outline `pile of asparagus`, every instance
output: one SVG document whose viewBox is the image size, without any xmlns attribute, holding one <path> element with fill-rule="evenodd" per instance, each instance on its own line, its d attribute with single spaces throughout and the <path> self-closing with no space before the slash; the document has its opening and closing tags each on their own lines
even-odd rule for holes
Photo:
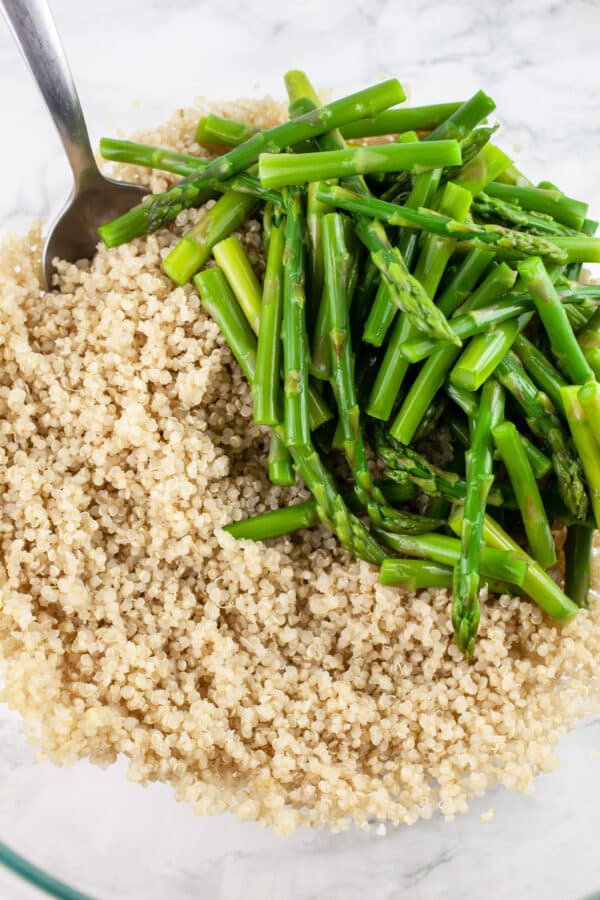
<svg viewBox="0 0 600 900">
<path fill-rule="evenodd" d="M 106 159 L 154 167 L 182 175 L 183 180 L 99 229 L 105 244 L 114 246 L 169 224 L 182 209 L 218 198 L 206 215 L 187 232 L 164 260 L 164 270 L 179 285 L 193 279 L 204 306 L 215 319 L 253 391 L 255 422 L 271 428 L 268 472 L 273 483 L 292 486 L 299 475 L 313 499 L 227 526 L 236 538 L 265 540 L 325 522 L 349 553 L 380 567 L 380 581 L 413 590 L 432 587 L 452 589 L 454 640 L 466 655 L 473 655 L 480 614 L 480 588 L 529 597 L 554 619 L 568 622 L 587 601 L 593 531 L 600 516 L 600 287 L 579 284 L 581 264 L 600 261 L 600 244 L 586 206 L 547 182 L 534 186 L 491 140 L 496 129 L 485 124 L 495 105 L 481 90 L 467 101 L 415 108 L 396 107 L 405 99 L 401 85 L 393 79 L 323 106 L 304 72 L 286 74 L 290 121 L 264 131 L 210 114 L 199 122 L 196 139 L 223 151 L 211 161 L 161 148 L 104 138 L 100 149 Z M 262 215 L 266 272 L 260 285 L 235 231 L 256 215 Z M 567 526 L 565 590 L 546 572 L 558 562 L 553 527 Z M 443 437 L 450 452 L 444 470 L 432 463 L 431 448 Z M 331 458 L 342 453 L 348 466 L 345 483 L 332 475 Z M 370 454 L 375 453 L 385 480 L 374 480 Z"/>
</svg>

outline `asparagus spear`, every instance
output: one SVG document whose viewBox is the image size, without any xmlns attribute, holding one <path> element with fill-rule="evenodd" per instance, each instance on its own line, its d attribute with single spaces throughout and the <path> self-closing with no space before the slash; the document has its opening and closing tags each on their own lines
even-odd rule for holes
<svg viewBox="0 0 600 900">
<path fill-rule="evenodd" d="M 477 420 L 475 424 L 471 446 L 466 454 L 467 466 L 467 481 L 461 533 L 461 554 L 454 571 L 454 593 L 452 607 L 452 619 L 456 644 L 468 657 L 472 657 L 480 618 L 479 595 L 479 559 L 483 535 L 484 515 L 493 478 L 493 457 L 491 431 L 502 421 L 504 413 L 504 393 L 502 387 L 494 380 L 488 380 L 483 387 Z"/>
<path fill-rule="evenodd" d="M 396 320 L 384 358 L 379 368 L 377 378 L 368 401 L 367 412 L 371 417 L 387 420 L 391 413 L 393 404 L 399 391 L 408 368 L 408 360 L 403 356 L 402 349 L 405 342 L 414 337 L 414 330 L 408 318 L 402 317 Z M 438 306 L 445 315 L 449 315 L 474 286 L 489 263 L 493 258 L 493 254 L 475 248 L 466 256 L 455 277 L 441 296 Z M 440 352 L 450 353 L 450 348 L 439 348 Z M 452 348 L 453 359 L 457 354 L 456 348 Z"/>
<path fill-rule="evenodd" d="M 470 295 L 494 259 L 494 254 L 474 247 L 467 253 L 452 279 L 441 295 L 438 304 L 441 310 L 448 316 L 452 315 Z M 474 308 L 490 305 L 496 298 L 495 293 L 491 297 L 486 294 L 484 299 L 477 303 Z M 480 287 L 487 283 L 487 278 Z"/>
<path fill-rule="evenodd" d="M 408 359 L 403 355 L 402 350 L 405 340 L 405 335 L 412 333 L 412 327 L 410 321 L 405 318 L 397 317 L 394 323 L 387 348 L 377 372 L 368 400 L 366 410 L 369 416 L 386 422 L 392 412 L 395 401 L 408 368 Z M 451 345 L 453 352 L 455 347 Z"/>
<path fill-rule="evenodd" d="M 320 100 L 312 84 L 303 70 L 288 70 L 284 76 L 284 82 L 290 103 L 294 103 L 300 100 L 307 100 L 314 104 L 315 108 L 319 107 Z"/>
<path fill-rule="evenodd" d="M 561 392 L 567 421 L 585 473 L 590 495 L 591 503 L 597 527 L 600 527 L 600 445 L 592 430 L 580 398 L 580 389 L 576 386 L 561 387 Z M 585 401 L 588 395 L 583 387 Z"/>
<path fill-rule="evenodd" d="M 323 289 L 313 333 L 311 357 L 311 371 L 317 378 L 330 379 L 331 375 L 331 351 L 328 327 L 328 315 L 329 301 L 326 291 Z M 348 247 L 348 254 L 344 257 L 345 267 L 343 275 L 347 289 L 348 304 L 351 309 L 359 274 L 359 256 L 356 238 L 351 221 L 344 216 L 344 239 Z"/>
<path fill-rule="evenodd" d="M 502 224 L 524 228 L 539 234 L 554 235 L 566 235 L 573 234 L 574 230 L 562 225 L 546 214 L 527 211 L 516 205 L 490 196 L 482 191 L 475 200 L 473 210 L 477 217 L 486 221 L 497 221 Z"/>
<path fill-rule="evenodd" d="M 308 387 L 308 359 L 305 314 L 305 292 L 304 287 L 306 238 L 302 192 L 298 189 L 293 189 L 289 193 L 286 209 L 287 214 L 285 231 L 282 340 L 283 344 L 284 388 L 284 418 L 285 442 L 288 447 L 308 446 L 310 441 L 307 397 Z"/>
<path fill-rule="evenodd" d="M 153 168 L 184 176 L 203 171 L 208 164 L 209 160 L 182 153 L 169 149 L 139 143 L 126 140 L 103 137 L 100 141 L 100 152 L 103 159 Z"/>
<path fill-rule="evenodd" d="M 552 238 L 553 243 L 566 257 L 567 263 L 600 263 L 600 238 L 589 237 L 585 235 L 577 236 L 567 236 L 557 235 Z"/>
<path fill-rule="evenodd" d="M 367 319 L 362 336 L 364 342 L 376 347 L 381 347 L 383 343 L 388 330 L 397 312 L 398 308 L 391 297 L 387 283 L 382 279 L 379 284 L 375 298 Z"/>
<path fill-rule="evenodd" d="M 329 209 L 316 198 L 316 183 L 309 183 L 307 187 L 307 204 L 306 217 L 309 241 L 307 273 L 307 320 L 314 328 L 311 352 L 311 373 L 319 379 L 328 379 L 330 375 L 329 342 L 326 318 L 327 301 L 323 294 L 323 255 L 321 235 L 322 217 Z M 305 73 L 300 70 L 289 70 L 284 77 L 290 103 L 289 108 L 290 118 L 317 108 L 321 101 Z M 335 131 L 320 136 L 311 149 L 334 150 L 342 146 L 342 137 Z"/>
<path fill-rule="evenodd" d="M 266 540 L 282 536 L 306 528 L 314 527 L 320 523 L 316 500 L 312 498 L 309 500 L 264 513 L 226 525 L 223 529 L 237 539 Z M 387 502 L 391 504 L 402 503 L 412 499 L 416 496 L 416 490 L 410 483 L 403 485 L 387 482 L 378 482 L 377 486 L 382 492 Z M 441 523 L 437 520 L 424 516 L 415 516 L 410 513 L 401 513 L 405 520 L 405 529 L 408 534 L 427 531 Z M 348 508 L 357 513 L 362 508 L 353 491 L 343 493 L 342 497 Z"/>
<path fill-rule="evenodd" d="M 560 588 L 538 563 L 520 548 L 516 543 L 501 527 L 496 521 L 486 514 L 484 518 L 483 531 L 483 538 L 487 546 L 503 550 L 511 550 L 521 555 L 528 565 L 523 585 L 523 590 L 542 610 L 555 619 L 561 621 L 565 624 L 577 614 L 578 608 L 564 593 Z M 456 535 L 461 533 L 463 514 L 462 508 L 457 506 L 453 510 L 447 522 Z"/>
<path fill-rule="evenodd" d="M 478 406 L 477 395 L 464 389 L 453 386 L 448 380 L 444 386 L 444 391 L 449 398 L 454 401 L 465 414 L 472 420 L 476 417 L 478 410 Z"/>
<path fill-rule="evenodd" d="M 429 206 L 433 203 L 441 178 L 442 170 L 434 169 L 415 176 L 413 186 L 403 205 L 415 209 Z M 416 252 L 420 236 L 419 230 L 403 228 L 398 243 L 398 248 L 408 267 L 412 265 Z"/>
<path fill-rule="evenodd" d="M 293 486 L 295 483 L 295 475 L 291 457 L 289 452 L 277 431 L 272 431 L 270 437 L 270 442 L 268 460 L 268 464 L 269 480 L 274 484 L 282 486 Z"/>
<path fill-rule="evenodd" d="M 583 386 L 580 390 L 578 395 L 587 420 L 597 442 L 600 443 L 600 385 L 595 381 L 591 381 Z"/>
<path fill-rule="evenodd" d="M 482 91 L 478 91 L 470 98 L 462 104 L 448 117 L 437 126 L 425 140 L 434 141 L 453 139 L 461 141 L 471 133 L 474 128 L 478 124 L 496 109 L 494 101 Z"/>
<path fill-rule="evenodd" d="M 316 197 L 315 190 L 316 184 L 309 184 L 307 188 L 307 201 L 306 218 L 309 240 L 307 267 L 307 318 L 309 322 L 313 321 L 318 301 L 322 294 L 323 278 L 323 260 L 321 236 L 321 220 L 327 209 Z M 290 103 L 289 108 L 290 118 L 294 118 L 300 110 L 306 112 L 319 107 L 320 101 L 305 73 L 299 70 L 291 70 L 285 74 L 284 79 Z"/>
<path fill-rule="evenodd" d="M 352 337 L 355 344 L 359 342 L 372 301 L 381 280 L 379 270 L 369 255 L 368 255 L 363 263 L 352 302 L 351 311 Z"/>
<path fill-rule="evenodd" d="M 420 253 L 415 268 L 415 276 L 423 285 L 430 296 L 434 298 L 447 265 L 455 249 L 454 241 L 450 239 L 431 234 L 426 234 L 423 240 Z M 467 191 L 453 183 L 449 181 L 444 188 L 439 203 L 439 210 L 441 214 L 462 222 L 468 215 L 472 200 L 471 194 Z"/>
<path fill-rule="evenodd" d="M 520 333 L 513 343 L 513 349 L 533 381 L 541 391 L 546 393 L 558 411 L 564 415 L 564 411 L 560 389 L 567 384 L 565 380 L 543 353 L 530 341 Z"/>
<path fill-rule="evenodd" d="M 450 374 L 450 380 L 452 384 L 470 391 L 476 391 L 493 373 L 512 345 L 516 337 L 529 321 L 532 313 L 527 312 L 503 322 L 485 333 L 476 335 L 470 342 L 459 358 Z"/>
<path fill-rule="evenodd" d="M 307 201 L 306 218 L 309 242 L 307 275 L 308 295 L 312 299 L 309 305 L 309 321 L 313 321 L 318 307 L 318 299 L 322 296 L 323 286 L 323 257 L 321 232 L 322 218 L 329 209 L 316 198 L 316 184 L 312 183 L 307 186 Z"/>
<path fill-rule="evenodd" d="M 403 353 L 403 347 L 410 339 L 416 336 L 415 329 L 408 317 L 402 317 L 395 323 L 386 352 L 380 366 L 368 400 L 367 411 L 372 417 L 387 420 L 391 414 L 395 400 L 408 367 L 408 362 Z M 454 242 L 428 236 L 420 255 L 415 275 L 431 296 L 435 294 L 442 275 L 454 247 Z M 471 198 L 469 193 L 451 184 L 447 184 L 439 204 L 445 212 L 452 212 L 455 216 L 463 217 L 467 214 Z M 440 303 L 438 308 L 444 314 L 451 310 L 449 300 L 446 304 Z M 479 271 L 478 265 L 472 267 L 470 262 L 467 271 L 475 273 Z M 423 414 L 433 398 L 432 394 L 422 408 Z M 455 355 L 453 346 L 440 351 Z M 432 258 L 438 262 L 431 262 Z M 465 279 L 463 284 L 469 283 Z"/>
<path fill-rule="evenodd" d="M 344 139 L 354 139 L 391 134 L 397 134 L 408 131 L 432 131 L 441 124 L 459 108 L 464 104 L 460 102 L 455 102 L 408 108 L 390 109 L 369 118 L 363 118 L 342 127 L 341 132 Z"/>
<path fill-rule="evenodd" d="M 535 478 L 517 429 L 511 422 L 504 422 L 494 428 L 492 432 L 495 444 L 502 458 L 515 493 L 532 555 L 543 568 L 549 568 L 556 563 L 556 550 L 549 522 Z"/>
<path fill-rule="evenodd" d="M 586 218 L 581 227 L 581 231 L 588 236 L 594 236 L 596 233 L 600 223 L 594 220 Z M 579 280 L 582 268 L 582 263 L 575 263 L 568 266 L 565 273 L 568 278 L 576 282 Z"/>
<path fill-rule="evenodd" d="M 262 303 L 260 287 L 243 249 L 236 237 L 215 245 L 213 251 L 253 332 L 258 335 L 262 316 Z M 282 394 L 278 376 L 275 382 L 281 357 L 280 344 L 278 334 L 281 328 L 281 298 L 274 298 L 275 309 L 268 308 L 266 325 L 268 345 L 261 351 L 260 359 L 257 347 L 257 368 L 259 377 L 255 382 L 254 402 L 260 406 L 266 395 L 273 391 L 278 403 Z M 322 397 L 309 384 L 309 408 L 311 429 L 315 430 L 319 425 L 331 418 L 331 413 Z M 259 409 L 260 414 L 258 424 L 276 424 L 281 420 L 275 415 L 274 410 L 270 410 L 269 422 L 262 422 L 264 411 Z M 281 235 L 275 238 L 278 253 L 281 249 Z M 270 317 L 273 312 L 275 317 L 273 322 Z"/>
<path fill-rule="evenodd" d="M 456 341 L 444 316 L 433 303 L 419 281 L 409 273 L 398 250 L 390 246 L 383 228 L 379 222 L 360 216 L 356 225 L 357 234 L 369 251 L 371 256 L 391 290 L 391 296 L 398 307 L 407 317 L 410 322 L 418 331 L 451 343 Z M 321 190 L 316 193 L 320 196 Z"/>
<path fill-rule="evenodd" d="M 354 378 L 354 364 L 352 352 L 347 286 L 344 275 L 348 269 L 348 253 L 344 239 L 344 225 L 342 217 L 338 214 L 333 213 L 325 216 L 322 223 L 323 231 L 325 292 L 328 302 L 328 319 L 334 387 L 340 418 L 344 449 L 355 481 L 357 494 L 367 509 L 372 501 L 383 502 L 383 497 L 375 489 L 369 469 L 360 423 L 360 411 L 357 400 Z"/>
<path fill-rule="evenodd" d="M 520 434 L 520 439 L 536 480 L 540 480 L 550 473 L 552 469 L 552 462 L 526 435 Z"/>
<path fill-rule="evenodd" d="M 338 492 L 336 486 L 311 442 L 308 424 L 308 346 L 305 324 L 304 272 L 305 232 L 302 207 L 302 195 L 300 189 L 291 189 L 286 206 L 287 216 L 285 236 L 283 308 L 284 422 L 285 443 L 291 451 L 297 469 L 316 499 L 320 518 L 334 530 L 343 546 L 350 552 L 370 562 L 379 563 L 385 554 L 359 520 L 351 514 Z"/>
<path fill-rule="evenodd" d="M 195 140 L 200 143 L 219 144 L 237 146 L 243 143 L 256 133 L 257 128 L 252 125 L 225 118 L 212 113 L 199 119 L 195 135 Z"/>
<path fill-rule="evenodd" d="M 380 541 L 396 551 L 410 557 L 425 558 L 437 563 L 454 567 L 460 560 L 461 544 L 458 539 L 437 533 L 413 535 L 392 534 L 376 530 L 376 534 Z M 480 568 L 482 579 L 490 578 L 498 581 L 502 581 L 522 587 L 526 576 L 528 566 L 522 555 L 509 550 L 503 550 L 482 546 L 480 552 Z M 385 560 L 383 566 L 388 567 L 392 560 Z"/>
<path fill-rule="evenodd" d="M 381 346 L 398 308 L 392 298 L 386 282 L 382 280 L 366 323 L 363 334 L 363 341 L 374 346 Z M 404 205 L 417 209 L 422 206 L 426 206 L 432 200 L 440 180 L 441 170 L 435 169 L 416 176 L 414 185 Z M 403 229 L 398 245 L 398 249 L 408 267 L 410 267 L 418 244 L 419 232 L 414 229 Z"/>
<path fill-rule="evenodd" d="M 448 263 L 455 249 L 453 240 L 429 234 L 424 237 L 414 272 L 415 277 L 421 284 L 429 296 L 434 297 L 436 293 Z M 444 188 L 439 199 L 439 210 L 442 214 L 463 222 L 468 215 L 472 200 L 470 193 L 452 183 L 447 183 Z M 416 334 L 413 328 L 404 330 L 402 336 L 403 342 Z"/>
<path fill-rule="evenodd" d="M 391 480 L 399 479 L 403 483 L 407 476 L 426 496 L 458 502 L 464 502 L 466 495 L 466 482 L 456 473 L 443 470 L 429 462 L 424 456 L 411 448 L 403 445 L 396 441 L 380 427 L 374 429 L 374 439 L 376 451 L 385 468 L 386 477 Z M 488 501 L 492 505 L 513 505 L 514 496 L 499 485 L 491 490 Z"/>
<path fill-rule="evenodd" d="M 566 196 L 557 190 L 545 190 L 529 186 L 520 186 L 509 184 L 503 184 L 495 181 L 487 185 L 486 192 L 490 197 L 517 204 L 524 209 L 538 212 L 550 216 L 558 222 L 566 226 L 577 230 L 581 229 L 588 209 L 587 205 Z"/>
<path fill-rule="evenodd" d="M 549 276 L 541 260 L 534 257 L 519 264 L 519 272 L 532 298 L 550 340 L 553 353 L 559 365 L 570 379 L 575 383 L 582 384 L 594 378 L 594 374 L 583 354 L 571 327 L 564 308 Z"/>
<path fill-rule="evenodd" d="M 163 261 L 163 269 L 170 278 L 178 284 L 183 285 L 201 268 L 208 259 L 215 244 L 219 242 L 241 227 L 256 206 L 257 201 L 253 196 L 232 191 L 223 195 L 198 223 L 189 230 Z"/>
<path fill-rule="evenodd" d="M 357 497 L 367 510 L 371 519 L 380 526 L 394 530 L 405 527 L 402 514 L 398 525 L 396 511 L 386 505 L 384 496 L 375 485 L 368 465 L 366 449 L 362 435 L 354 377 L 349 314 L 345 275 L 348 269 L 347 252 L 344 240 L 344 223 L 340 214 L 327 214 L 323 220 L 324 261 L 325 273 L 325 295 L 328 299 L 328 320 L 330 332 L 333 384 L 339 411 L 342 445 L 354 479 Z"/>
<path fill-rule="evenodd" d="M 275 205 L 269 202 L 264 205 L 262 214 L 263 242 L 263 248 L 265 256 L 268 256 L 271 231 L 275 214 Z"/>
<path fill-rule="evenodd" d="M 458 174 L 454 176 L 454 182 L 465 188 L 475 197 L 492 181 L 501 175 L 510 165 L 510 160 L 497 146 L 490 144 L 486 144 L 472 161 L 466 164 Z"/>
<path fill-rule="evenodd" d="M 509 229 L 499 225 L 481 225 L 453 220 L 431 210 L 422 209 L 416 210 L 372 198 L 363 198 L 344 188 L 320 182 L 316 196 L 323 202 L 356 215 L 372 216 L 393 226 L 415 227 L 431 233 L 453 238 L 460 242 L 466 242 L 483 249 L 494 249 L 498 251 L 506 251 L 517 257 L 535 255 L 560 264 L 574 260 L 572 256 L 582 254 L 590 262 L 600 258 L 600 241 L 597 247 L 595 238 L 557 236 L 552 242 L 541 236 Z M 457 179 L 453 183 L 462 186 L 471 185 L 466 179 L 464 184 Z"/>
<path fill-rule="evenodd" d="M 271 223 L 264 281 L 257 349 L 256 376 L 254 395 L 254 417 L 257 424 L 276 425 L 281 421 L 282 409 L 282 388 L 280 376 L 281 362 L 281 331 L 283 304 L 283 260 L 285 239 L 284 235 L 285 223 L 281 216 L 277 215 Z"/>
<path fill-rule="evenodd" d="M 518 432 L 519 439 L 536 480 L 543 479 L 552 469 L 552 462 L 527 436 Z M 471 442 L 471 438 L 468 423 L 456 414 L 452 413 L 447 418 L 447 423 L 454 436 L 464 449 L 469 449 Z M 468 402 L 467 413 L 471 420 L 475 422 L 478 412 L 478 403 L 474 400 L 472 404 Z M 461 390 L 459 393 L 461 398 L 475 396 Z M 500 455 L 497 451 L 494 459 L 499 459 Z"/>
<path fill-rule="evenodd" d="M 259 179 L 265 188 L 276 188 L 370 173 L 406 171 L 416 173 L 432 168 L 456 165 L 461 162 L 460 146 L 456 140 L 430 142 L 395 143 L 300 154 L 262 153 L 259 158 Z"/>
<path fill-rule="evenodd" d="M 258 334 L 261 314 L 262 299 L 260 285 L 252 267 L 237 236 L 233 235 L 214 245 L 212 249 L 213 255 L 219 266 L 224 273 L 235 296 L 254 333 Z"/>
<path fill-rule="evenodd" d="M 590 573 L 593 544 L 594 529 L 588 526 L 576 524 L 568 527 L 564 551 L 565 555 L 565 592 L 578 607 L 587 607 L 589 590 L 591 577 Z"/>
<path fill-rule="evenodd" d="M 428 233 L 423 239 L 419 255 L 414 272 L 415 276 L 429 295 L 434 298 L 448 263 L 455 249 L 455 243 L 450 239 L 444 238 Z M 439 200 L 439 211 L 443 214 L 451 217 L 459 221 L 464 221 L 468 215 L 472 200 L 471 194 L 451 182 L 445 185 Z"/>
<path fill-rule="evenodd" d="M 567 508 L 576 518 L 584 519 L 587 513 L 588 501 L 585 486 L 582 480 L 579 462 L 564 431 L 555 409 L 547 395 L 540 391 L 531 380 L 522 367 L 517 356 L 513 352 L 509 352 L 496 368 L 496 375 L 504 386 L 513 396 L 522 409 L 530 429 L 540 439 L 550 452 L 553 464 L 558 480 L 558 491 Z"/>
<path fill-rule="evenodd" d="M 488 143 L 499 126 L 497 125 L 490 127 L 485 127 L 477 128 L 469 133 L 461 142 L 461 151 L 463 163 L 462 167 L 449 167 L 444 170 L 442 174 L 442 182 L 453 180 L 461 175 L 461 170 L 474 160 Z"/>
<path fill-rule="evenodd" d="M 486 331 L 496 325 L 520 316 L 528 311 L 527 301 L 520 300 L 508 301 L 494 306 L 473 310 L 450 320 L 451 327 L 456 336 L 463 340 Z M 420 361 L 432 353 L 439 347 L 438 343 L 425 338 L 417 340 L 407 341 L 401 348 L 402 355 L 406 357 L 412 363 Z M 468 390 L 477 389 L 464 385 Z"/>
<path fill-rule="evenodd" d="M 267 512 L 250 518 L 234 522 L 224 526 L 224 530 L 238 540 L 243 539 L 262 541 L 279 537 L 306 528 L 311 528 L 319 524 L 320 520 L 317 511 L 317 501 L 313 498 L 307 501 Z"/>
<path fill-rule="evenodd" d="M 104 159 L 153 168 L 185 176 L 203 172 L 209 164 L 211 160 L 201 158 L 164 148 L 123 140 L 101 138 L 100 150 Z M 218 194 L 234 190 L 240 193 L 247 193 L 261 200 L 273 202 L 280 206 L 282 200 L 280 192 L 264 189 L 255 174 L 257 167 L 253 167 L 249 170 L 238 174 L 224 181 L 213 179 L 198 199 L 196 205 L 200 205 Z"/>
<path fill-rule="evenodd" d="M 362 115 L 373 115 L 404 99 L 404 94 L 398 80 L 392 79 L 333 102 L 308 113 L 296 119 L 255 134 L 242 144 L 212 161 L 203 172 L 191 175 L 165 193 L 151 197 L 119 218 L 102 226 L 99 230 L 100 235 L 108 246 L 113 246 L 164 226 L 175 219 L 181 210 L 198 204 L 202 193 L 212 180 L 225 180 L 250 167 L 264 150 L 282 150 L 303 140 L 317 136 L 354 120 Z"/>
<path fill-rule="evenodd" d="M 384 552 L 367 531 L 361 521 L 351 513 L 337 489 L 335 483 L 312 444 L 304 447 L 295 447 L 291 451 L 296 468 L 316 500 L 318 518 L 336 534 L 342 546 L 351 554 L 372 564 L 380 564 L 385 556 Z"/>
<path fill-rule="evenodd" d="M 420 423 L 414 438 L 415 443 L 417 443 L 425 438 L 435 430 L 447 407 L 447 397 L 438 395 L 428 408 Z"/>
<path fill-rule="evenodd" d="M 600 309 L 592 317 L 582 330 L 578 333 L 577 340 L 579 345 L 588 364 L 593 371 L 596 378 L 600 379 Z"/>
<path fill-rule="evenodd" d="M 394 421 L 390 431 L 393 437 L 403 443 L 411 442 L 421 419 L 430 402 L 441 388 L 453 364 L 459 355 L 455 347 L 439 347 L 426 360 L 414 381 Z M 470 309 L 478 307 L 479 303 L 501 298 L 513 285 L 517 275 L 505 265 L 500 265 L 491 271 L 480 287 L 462 308 L 468 313 Z M 453 293 L 446 301 L 449 307 L 457 295 Z M 463 387 L 454 381 L 454 386 Z"/>
<path fill-rule="evenodd" d="M 222 271 L 216 267 L 202 271 L 196 276 L 195 283 L 198 290 L 204 307 L 216 321 L 247 381 L 252 385 L 255 377 L 256 363 L 256 339 L 233 294 Z"/>
<path fill-rule="evenodd" d="M 453 573 L 451 568 L 428 560 L 386 559 L 380 570 L 380 583 L 386 585 L 400 585 L 410 592 L 429 588 L 446 589 L 452 588 L 453 580 Z"/>
</svg>

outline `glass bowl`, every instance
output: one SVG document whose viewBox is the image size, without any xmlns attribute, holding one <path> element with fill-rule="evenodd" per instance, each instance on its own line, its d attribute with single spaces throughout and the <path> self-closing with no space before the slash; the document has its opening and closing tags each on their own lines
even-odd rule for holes
<svg viewBox="0 0 600 900">
<path fill-rule="evenodd" d="M 176 803 L 170 788 L 156 783 L 145 789 L 127 781 L 125 759 L 104 771 L 84 762 L 62 769 L 36 761 L 35 749 L 25 743 L 19 718 L 0 704 L 0 863 L 0 900 L 30 900 L 40 895 L 36 885 L 59 897 L 105 900 L 241 900 L 449 900 L 521 900 L 580 900 L 600 891 L 600 716 L 583 723 L 559 745 L 563 767 L 538 779 L 532 796 L 496 789 L 473 803 L 469 813 L 448 824 L 439 816 L 430 821 L 388 830 L 385 836 L 353 830 L 337 835 L 300 830 L 287 839 L 229 816 L 197 819 L 189 806 Z M 448 4 L 345 4 L 192 4 L 159 0 L 109 4 L 108 15 L 74 0 L 54 0 L 53 9 L 78 82 L 94 140 L 163 121 L 180 105 L 189 105 L 196 93 L 219 99 L 270 94 L 283 99 L 282 72 L 297 64 L 338 96 L 385 75 L 398 75 L 409 87 L 412 104 L 467 97 L 480 87 L 494 94 L 502 123 L 501 144 L 515 154 L 518 165 L 538 178 L 551 177 L 570 195 L 589 198 L 596 219 L 600 209 L 595 98 L 598 12 L 594 4 L 555 4 L 540 0 L 534 14 L 517 4 L 513 13 L 466 4 L 459 18 Z M 3 124 L 11 139 L 0 142 L 0 229 L 25 228 L 29 218 L 54 212 L 67 194 L 68 181 L 57 141 L 7 33 L 0 34 L 0 75 L 11 84 L 3 93 Z M 479 817 L 493 807 L 497 813 L 486 826 Z M 574 80 L 588 88 L 573 92 Z M 40 136 L 45 150 L 40 163 Z"/>
</svg>

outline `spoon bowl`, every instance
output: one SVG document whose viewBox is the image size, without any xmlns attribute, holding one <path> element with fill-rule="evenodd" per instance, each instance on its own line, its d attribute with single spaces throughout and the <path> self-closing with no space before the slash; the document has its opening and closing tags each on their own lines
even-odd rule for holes
<svg viewBox="0 0 600 900">
<path fill-rule="evenodd" d="M 141 186 L 117 181 L 103 176 L 97 171 L 92 179 L 78 189 L 73 191 L 67 202 L 50 227 L 42 254 L 42 267 L 44 282 L 47 289 L 51 289 L 53 281 L 54 260 L 59 259 L 72 261 L 93 258 L 99 240 L 98 229 L 100 225 L 122 214 L 141 201 L 148 191 Z"/>
</svg>

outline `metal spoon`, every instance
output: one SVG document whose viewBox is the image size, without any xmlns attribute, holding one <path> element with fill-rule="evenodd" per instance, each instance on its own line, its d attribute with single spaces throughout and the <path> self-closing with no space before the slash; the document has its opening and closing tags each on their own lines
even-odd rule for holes
<svg viewBox="0 0 600 900">
<path fill-rule="evenodd" d="M 123 213 L 140 201 L 147 191 L 140 186 L 118 182 L 104 177 L 99 171 L 91 148 L 86 125 L 73 78 L 48 5 L 46 0 L 0 0 L 12 31 L 55 123 L 73 173 L 74 185 L 71 195 L 63 209 L 49 229 L 42 257 L 43 276 L 46 288 L 50 289 L 52 283 L 53 261 L 56 257 L 71 261 L 93 257 L 99 239 L 97 231 L 99 225 Z"/>
</svg>

